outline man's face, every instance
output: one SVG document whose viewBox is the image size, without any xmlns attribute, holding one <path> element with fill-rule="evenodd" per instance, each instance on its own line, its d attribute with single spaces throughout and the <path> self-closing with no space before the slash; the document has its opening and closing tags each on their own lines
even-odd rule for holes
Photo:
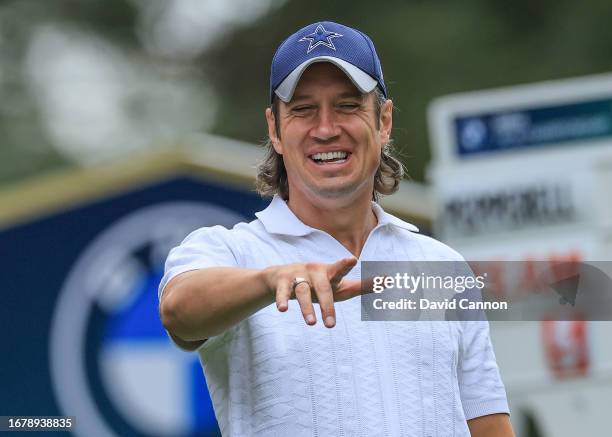
<svg viewBox="0 0 612 437">
<path fill-rule="evenodd" d="M 382 145 L 388 142 L 391 125 L 392 102 L 388 100 L 382 107 L 379 124 L 376 114 L 374 92 L 363 96 L 350 80 L 340 69 L 329 63 L 315 63 L 304 72 L 289 103 L 279 102 L 279 136 L 276 135 L 273 118 L 270 109 L 266 112 L 270 137 L 276 151 L 282 155 L 288 178 L 290 196 L 298 194 L 309 198 L 336 199 L 344 196 L 349 198 L 366 193 L 371 197 L 374 181 L 374 176 L 379 165 Z"/>
</svg>

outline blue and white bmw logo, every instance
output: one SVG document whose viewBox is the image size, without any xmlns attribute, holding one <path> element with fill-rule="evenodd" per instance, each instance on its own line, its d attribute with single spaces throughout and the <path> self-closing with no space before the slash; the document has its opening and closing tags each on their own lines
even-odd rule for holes
<svg viewBox="0 0 612 437">
<path fill-rule="evenodd" d="M 64 414 L 77 417 L 76 433 L 83 436 L 116 436 L 120 435 L 171 436 L 217 435 L 218 430 L 197 354 L 185 354 L 171 344 L 159 320 L 158 313 L 157 287 L 161 278 L 165 258 L 170 248 L 176 245 L 191 231 L 199 227 L 219 224 L 230 226 L 242 220 L 236 213 L 210 204 L 183 202 L 162 204 L 137 211 L 121 219 L 97 237 L 74 264 L 61 290 L 53 318 L 50 335 L 50 362 L 54 391 Z"/>
</svg>

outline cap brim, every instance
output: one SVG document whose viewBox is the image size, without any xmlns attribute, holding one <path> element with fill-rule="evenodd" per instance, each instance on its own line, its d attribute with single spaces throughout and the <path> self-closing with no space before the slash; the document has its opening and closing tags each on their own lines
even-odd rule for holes
<svg viewBox="0 0 612 437">
<path fill-rule="evenodd" d="M 335 65 L 343 71 L 350 79 L 357 88 L 363 93 L 368 93 L 374 90 L 378 82 L 368 74 L 352 64 L 341 59 L 329 56 L 321 56 L 309 59 L 298 66 L 286 77 L 276 89 L 275 93 L 280 99 L 286 103 L 291 100 L 296 87 L 304 71 L 312 64 L 318 62 L 329 62 Z"/>
</svg>

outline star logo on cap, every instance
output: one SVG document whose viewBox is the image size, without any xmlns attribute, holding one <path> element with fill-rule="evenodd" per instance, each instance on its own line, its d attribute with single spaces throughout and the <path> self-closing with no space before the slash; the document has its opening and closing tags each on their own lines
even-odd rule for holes
<svg viewBox="0 0 612 437">
<path fill-rule="evenodd" d="M 336 49 L 331 39 L 344 36 L 335 32 L 330 32 L 325 29 L 323 25 L 319 24 L 314 32 L 305 36 L 299 40 L 300 42 L 305 41 L 309 41 L 309 46 L 306 53 L 310 53 L 314 49 L 320 45 L 322 45 L 334 50 Z"/>
</svg>

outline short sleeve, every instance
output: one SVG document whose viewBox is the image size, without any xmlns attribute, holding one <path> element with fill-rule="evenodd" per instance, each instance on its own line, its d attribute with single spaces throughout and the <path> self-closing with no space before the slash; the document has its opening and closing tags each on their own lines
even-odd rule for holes
<svg viewBox="0 0 612 437">
<path fill-rule="evenodd" d="M 170 251 L 165 263 L 164 273 L 158 289 L 158 296 L 160 300 L 162 296 L 164 289 L 171 279 L 180 274 L 188 271 L 212 267 L 233 267 L 238 266 L 238 252 L 232 238 L 231 231 L 221 226 L 214 226 L 199 229 L 191 233 L 183 240 L 181 244 Z"/>
<path fill-rule="evenodd" d="M 501 379 L 489 334 L 489 325 L 487 321 L 464 321 L 461 343 L 461 351 L 458 364 L 458 372 L 460 395 L 466 420 L 495 413 L 509 413 L 509 409 L 506 396 L 505 388 Z"/>
</svg>

